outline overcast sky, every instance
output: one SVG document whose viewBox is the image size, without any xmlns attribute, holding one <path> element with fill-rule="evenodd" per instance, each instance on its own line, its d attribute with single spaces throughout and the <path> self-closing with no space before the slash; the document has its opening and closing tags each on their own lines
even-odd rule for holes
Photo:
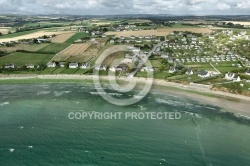
<svg viewBox="0 0 250 166">
<path fill-rule="evenodd" d="M 87 15 L 95 15 L 118 14 L 170 14 L 183 15 L 187 14 L 198 15 L 211 15 L 215 14 L 220 15 L 230 15 L 228 14 L 239 15 L 250 14 L 250 0 L 0 0 L 0 13 L 3 14 L 9 13 L 20 14 L 64 14 Z"/>
</svg>

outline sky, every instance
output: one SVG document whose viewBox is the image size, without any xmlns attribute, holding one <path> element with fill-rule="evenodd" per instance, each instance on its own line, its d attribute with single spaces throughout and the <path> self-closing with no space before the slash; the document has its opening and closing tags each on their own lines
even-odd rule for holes
<svg viewBox="0 0 250 166">
<path fill-rule="evenodd" d="M 36 15 L 39 14 L 59 14 L 82 15 L 107 15 L 130 14 L 160 14 L 183 15 L 246 15 L 250 15 L 250 0 L 0 0 L 0 14 L 32 14 Z"/>
</svg>

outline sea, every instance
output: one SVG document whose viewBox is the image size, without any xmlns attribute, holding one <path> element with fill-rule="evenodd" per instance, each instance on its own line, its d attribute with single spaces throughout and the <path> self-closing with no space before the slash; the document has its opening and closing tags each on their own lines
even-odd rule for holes
<svg viewBox="0 0 250 166">
<path fill-rule="evenodd" d="M 250 122 L 249 118 L 233 114 L 212 105 L 203 104 L 188 98 L 169 93 L 161 94 L 154 92 L 149 93 L 143 100 L 135 104 L 123 107 L 111 104 L 98 95 L 93 85 L 89 84 L 47 84 L 0 85 L 0 166 L 98 166 L 201 166 L 250 166 Z M 145 113 L 149 112 L 153 113 L 165 112 L 181 114 L 181 118 L 158 119 L 148 118 L 99 118 L 81 117 L 79 113 L 87 113 L 96 112 L 103 113 L 107 112 L 112 113 Z M 135 95 L 136 91 L 118 95 L 113 93 L 107 86 L 105 91 L 121 99 Z M 72 116 L 77 113 L 77 118 L 69 117 L 70 112 Z"/>
</svg>

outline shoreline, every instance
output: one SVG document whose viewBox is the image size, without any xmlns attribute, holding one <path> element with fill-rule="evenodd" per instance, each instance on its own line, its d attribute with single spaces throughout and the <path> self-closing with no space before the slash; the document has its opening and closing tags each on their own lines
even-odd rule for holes
<svg viewBox="0 0 250 166">
<path fill-rule="evenodd" d="M 154 79 L 153 85 L 150 92 L 156 92 L 162 94 L 170 93 L 178 95 L 206 104 L 220 107 L 224 111 L 244 116 L 250 117 L 250 97 L 224 92 L 211 90 L 211 86 L 204 85 L 198 84 L 188 84 L 186 85 L 177 83 L 169 82 L 162 80 Z M 29 82 L 33 84 L 32 80 L 36 80 L 34 83 L 38 83 L 46 80 L 49 84 L 50 81 L 59 81 L 54 83 L 59 83 L 64 80 L 66 83 L 70 83 L 69 81 L 73 81 L 72 83 L 81 83 L 81 81 L 92 81 L 95 76 L 87 75 L 0 75 L 0 86 L 2 81 L 17 81 L 17 82 L 13 84 L 20 84 L 19 81 L 25 81 L 22 83 Z M 140 84 L 147 84 L 148 79 L 135 77 L 128 80 L 131 81 L 136 82 Z M 108 81 L 108 76 L 100 76 L 100 81 Z M 125 77 L 121 77 L 117 80 L 126 82 L 127 78 Z"/>
</svg>

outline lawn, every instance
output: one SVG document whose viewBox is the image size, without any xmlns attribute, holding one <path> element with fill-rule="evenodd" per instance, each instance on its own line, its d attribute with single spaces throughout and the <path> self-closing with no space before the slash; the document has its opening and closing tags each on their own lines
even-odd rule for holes
<svg viewBox="0 0 250 166">
<path fill-rule="evenodd" d="M 186 79 L 190 76 L 186 75 L 179 75 L 175 76 L 167 78 L 169 80 L 177 80 Z"/>
<path fill-rule="evenodd" d="M 154 78 L 159 79 L 167 79 L 165 78 L 169 77 L 173 75 L 171 74 L 170 73 L 166 71 L 164 71 L 160 72 L 154 73 Z"/>
<path fill-rule="evenodd" d="M 200 70 L 215 71 L 215 70 L 210 64 L 206 63 L 202 64 L 194 63 L 185 63 L 186 68 L 187 67 L 191 67 L 193 69 Z"/>
<path fill-rule="evenodd" d="M 76 40 L 87 37 L 90 35 L 88 33 L 80 32 L 81 33 L 77 33 L 68 39 L 65 43 L 71 43 L 71 44 L 75 42 Z"/>
<path fill-rule="evenodd" d="M 226 73 L 239 70 L 243 69 L 244 68 L 232 67 L 223 67 L 219 66 L 219 67 L 216 66 L 217 69 L 222 73 Z"/>
<path fill-rule="evenodd" d="M 55 68 L 46 68 L 46 69 L 41 71 L 40 74 L 50 74 L 55 70 L 57 69 Z"/>
<path fill-rule="evenodd" d="M 64 43 L 51 43 L 51 44 L 37 51 L 40 53 L 45 53 L 56 54 L 60 52 L 66 48 L 70 46 L 70 44 Z"/>
<path fill-rule="evenodd" d="M 62 74 L 73 74 L 79 70 L 78 68 L 76 69 L 68 69 L 70 68 L 66 69 L 65 70 L 60 73 Z"/>
<path fill-rule="evenodd" d="M 74 74 L 84 74 L 90 70 L 91 69 L 81 69 L 77 70 Z"/>
<path fill-rule="evenodd" d="M 28 70 L 24 71 L 2 71 L 2 74 L 40 74 L 40 71 L 34 70 Z"/>
<path fill-rule="evenodd" d="M 8 52 L 13 52 L 18 50 L 22 50 L 34 52 L 39 50 L 49 45 L 49 43 L 43 43 L 41 44 L 15 44 L 15 46 L 11 47 L 4 46 L 0 47 L 0 50 Z"/>
<path fill-rule="evenodd" d="M 67 69 L 65 68 L 59 68 L 55 69 L 55 70 L 50 73 L 52 74 L 60 74 L 65 70 Z"/>
<path fill-rule="evenodd" d="M 0 66 L 2 66 L 6 64 L 7 63 L 13 63 L 17 66 L 22 66 L 26 64 L 31 64 L 35 65 L 42 64 L 46 64 L 52 59 L 54 55 L 52 54 L 48 54 L 30 53 L 26 53 L 17 52 L 1 57 L 0 60 Z"/>
<path fill-rule="evenodd" d="M 150 61 L 152 65 L 152 67 L 156 68 L 160 68 L 162 65 L 159 60 L 150 60 Z"/>
</svg>

